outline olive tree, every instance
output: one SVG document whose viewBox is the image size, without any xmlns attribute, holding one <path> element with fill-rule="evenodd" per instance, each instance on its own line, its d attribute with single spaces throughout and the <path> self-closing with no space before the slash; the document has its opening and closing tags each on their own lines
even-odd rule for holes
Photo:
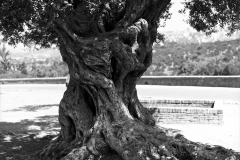
<svg viewBox="0 0 240 160">
<path fill-rule="evenodd" d="M 57 44 L 64 62 L 69 66 L 70 81 L 59 106 L 59 121 L 61 129 L 58 137 L 42 150 L 39 156 L 43 159 L 78 159 L 82 160 L 91 159 L 155 160 L 160 159 L 180 159 L 184 160 L 199 159 L 236 159 L 237 153 L 222 147 L 214 147 L 189 141 L 182 135 L 178 134 L 172 130 L 155 126 L 155 120 L 140 102 L 137 95 L 136 84 L 138 80 L 150 65 L 152 61 L 152 47 L 157 35 L 157 29 L 161 21 L 169 18 L 169 9 L 171 5 L 171 0 L 63 0 L 10 0 L 1 2 L 0 15 L 0 29 L 8 43 L 13 45 L 20 42 L 27 43 L 33 42 L 47 48 L 52 44 Z M 219 24 L 223 27 L 227 25 L 231 31 L 238 29 L 239 5 L 239 0 L 212 0 L 208 1 L 196 0 L 185 1 L 185 8 L 182 12 L 189 10 L 189 23 L 198 30 L 209 31 L 214 31 L 214 26 Z"/>
</svg>

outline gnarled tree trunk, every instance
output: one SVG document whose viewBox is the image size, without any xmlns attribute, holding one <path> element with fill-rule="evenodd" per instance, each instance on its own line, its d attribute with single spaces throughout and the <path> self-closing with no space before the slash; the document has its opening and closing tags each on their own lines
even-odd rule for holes
<svg viewBox="0 0 240 160">
<path fill-rule="evenodd" d="M 124 7 L 118 14 L 112 14 L 111 26 L 106 20 L 107 17 L 101 16 L 103 11 L 108 12 L 111 18 L 111 11 L 103 8 L 97 17 L 90 14 L 87 6 L 94 0 L 88 2 L 79 0 L 74 2 L 72 5 L 60 2 L 55 6 L 57 13 L 52 22 L 52 26 L 58 34 L 60 38 L 60 50 L 63 60 L 68 64 L 70 75 L 70 81 L 59 107 L 59 122 L 61 126 L 61 131 L 57 139 L 49 144 L 42 152 L 40 156 L 44 159 L 60 159 L 64 160 L 75 159 L 85 160 L 86 159 L 113 159 L 136 160 L 148 160 L 167 159 L 182 159 L 186 160 L 195 159 L 225 159 L 229 157 L 234 157 L 234 153 L 221 147 L 215 148 L 186 140 L 182 135 L 174 133 L 167 129 L 156 127 L 154 119 L 142 105 L 139 101 L 136 89 L 136 84 L 138 80 L 150 65 L 152 60 L 152 46 L 156 36 L 159 18 L 165 11 L 171 0 L 127 0 L 123 3 Z M 107 2 L 104 7 L 109 7 Z"/>
</svg>

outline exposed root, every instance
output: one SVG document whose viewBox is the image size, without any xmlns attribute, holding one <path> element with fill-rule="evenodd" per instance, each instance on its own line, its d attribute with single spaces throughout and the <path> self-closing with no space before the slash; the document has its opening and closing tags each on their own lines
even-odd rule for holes
<svg viewBox="0 0 240 160">
<path fill-rule="evenodd" d="M 133 121 L 132 122 L 128 121 L 128 122 L 111 126 L 111 128 L 107 130 L 106 136 L 106 140 L 115 151 L 125 160 L 146 160 L 148 159 L 153 160 L 166 159 L 170 159 L 177 160 L 175 159 L 184 160 L 226 160 L 230 159 L 237 160 L 240 155 L 232 151 L 219 146 L 211 146 L 199 143 L 193 142 L 188 140 L 182 135 L 174 131 L 168 131 L 168 129 L 162 129 L 144 125 L 144 124 Z"/>
<path fill-rule="evenodd" d="M 63 160 L 79 160 L 77 159 L 81 160 L 90 159 L 92 160 L 95 159 L 95 156 L 91 154 L 88 150 L 86 146 L 83 146 L 83 147 L 75 149 L 72 150 L 69 154 L 62 158 L 60 159 Z"/>
<path fill-rule="evenodd" d="M 89 160 L 87 159 L 96 160 L 109 160 L 113 157 L 120 160 L 216 160 L 238 160 L 240 155 L 232 151 L 219 146 L 211 146 L 193 142 L 188 140 L 176 130 L 170 130 L 163 128 L 159 128 L 145 125 L 139 121 L 134 120 L 126 122 L 122 121 L 116 122 L 111 124 L 107 121 L 102 121 L 95 126 L 94 132 L 89 140 L 84 144 L 77 141 L 68 142 L 60 140 L 60 141 L 51 143 L 49 146 L 44 149 L 40 156 L 43 159 L 50 160 L 54 159 L 69 160 Z"/>
<path fill-rule="evenodd" d="M 82 146 L 82 144 L 80 140 L 75 140 L 71 142 L 69 142 L 65 141 L 61 139 L 58 141 L 53 141 L 40 152 L 37 156 L 44 160 L 48 160 L 59 159 L 65 156 L 75 148 L 78 148 Z"/>
</svg>

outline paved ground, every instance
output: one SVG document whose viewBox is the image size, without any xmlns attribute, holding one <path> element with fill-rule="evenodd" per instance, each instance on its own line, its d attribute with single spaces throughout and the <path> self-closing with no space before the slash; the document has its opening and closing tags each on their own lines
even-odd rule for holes
<svg viewBox="0 0 240 160">
<path fill-rule="evenodd" d="M 137 88 L 139 96 L 140 97 L 153 97 L 172 99 L 195 99 L 214 100 L 218 100 L 226 102 L 236 102 L 240 103 L 240 89 L 238 88 L 233 88 L 213 87 L 201 87 L 181 86 L 169 86 L 149 85 L 138 85 Z"/>
<path fill-rule="evenodd" d="M 240 88 L 223 88 L 201 87 L 192 87 L 170 86 L 161 86 L 139 85 L 137 87 L 139 98 L 177 99 L 195 99 L 216 100 L 215 107 L 223 109 L 224 117 L 224 123 L 222 126 L 206 125 L 163 125 L 163 126 L 182 130 L 183 134 L 188 138 L 192 140 L 211 144 L 222 145 L 228 148 L 231 148 L 240 152 Z M 58 105 L 66 88 L 64 84 L 60 85 L 54 85 L 50 84 L 46 85 L 40 85 L 27 84 L 23 85 L 0 85 L 0 121 L 15 122 L 25 119 L 32 119 L 39 116 L 50 115 L 58 115 Z M 31 106 L 39 107 L 44 106 L 48 106 L 41 110 L 41 109 L 36 112 L 25 110 L 19 110 L 20 107 L 26 107 Z M 14 109 L 18 111 L 12 112 L 5 112 L 8 110 L 12 110 Z"/>
</svg>

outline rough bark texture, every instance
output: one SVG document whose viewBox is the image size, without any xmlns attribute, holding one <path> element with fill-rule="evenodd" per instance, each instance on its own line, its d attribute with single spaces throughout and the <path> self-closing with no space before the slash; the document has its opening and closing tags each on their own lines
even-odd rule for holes
<svg viewBox="0 0 240 160">
<path fill-rule="evenodd" d="M 136 84 L 141 75 L 144 73 L 151 63 L 152 57 L 152 46 L 156 36 L 158 19 L 165 10 L 171 0 L 127 0 L 124 9 L 112 23 L 112 27 L 107 27 L 101 16 L 95 17 L 89 14 L 83 14 L 87 9 L 85 1 L 75 1 L 73 5 L 62 5 L 62 8 L 56 7 L 58 12 L 52 22 L 52 26 L 58 34 L 60 38 L 60 52 L 70 71 L 70 82 L 64 95 L 59 107 L 59 122 L 61 126 L 61 131 L 57 139 L 53 141 L 44 149 L 40 155 L 41 159 L 54 159 L 71 160 L 75 159 L 84 160 L 97 159 L 141 160 L 174 159 L 190 160 L 193 159 L 225 159 L 236 158 L 236 154 L 221 147 L 213 147 L 191 142 L 173 130 L 155 127 L 155 122 L 153 118 L 142 105 L 139 101 L 136 89 Z"/>
</svg>

